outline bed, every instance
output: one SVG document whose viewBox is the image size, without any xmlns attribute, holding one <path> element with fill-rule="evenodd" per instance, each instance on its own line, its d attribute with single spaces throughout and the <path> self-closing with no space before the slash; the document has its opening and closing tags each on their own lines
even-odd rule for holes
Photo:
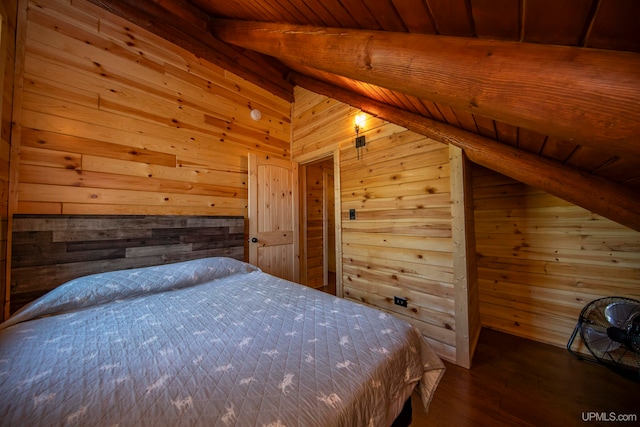
<svg viewBox="0 0 640 427">
<path fill-rule="evenodd" d="M 191 425 L 250 426 L 389 426 L 397 418 L 416 385 L 423 403 L 427 407 L 445 367 L 413 326 L 384 312 L 271 276 L 247 263 L 228 258 L 207 258 L 186 262 L 90 275 L 69 281 L 24 307 L 0 326 L 0 425 L 165 426 Z"/>
</svg>

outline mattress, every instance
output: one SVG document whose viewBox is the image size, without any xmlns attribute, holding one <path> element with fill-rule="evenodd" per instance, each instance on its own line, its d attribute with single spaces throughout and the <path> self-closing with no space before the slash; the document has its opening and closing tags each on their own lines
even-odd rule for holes
<svg viewBox="0 0 640 427">
<path fill-rule="evenodd" d="M 252 265 L 227 258 L 208 258 L 193 261 L 92 275 L 70 281 L 23 308 L 0 326 L 0 425 L 165 426 L 200 425 L 243 426 L 389 426 L 417 384 L 426 406 L 445 368 L 414 326 L 381 311 L 268 275 Z"/>
</svg>

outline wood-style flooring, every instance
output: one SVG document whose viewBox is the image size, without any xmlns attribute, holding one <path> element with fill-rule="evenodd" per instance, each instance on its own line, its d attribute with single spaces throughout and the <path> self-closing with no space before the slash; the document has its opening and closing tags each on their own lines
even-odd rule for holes
<svg viewBox="0 0 640 427">
<path fill-rule="evenodd" d="M 328 282 L 327 286 L 324 286 L 317 289 L 335 296 L 336 294 L 336 273 L 334 272 L 328 272 Z"/>
<path fill-rule="evenodd" d="M 447 427 L 485 426 L 489 427 L 510 426 L 630 426 L 640 425 L 640 383 L 621 376 L 601 365 L 576 359 L 565 349 L 524 339 L 483 328 L 470 371 L 446 362 L 447 370 L 434 395 L 428 413 L 425 412 L 416 393 L 412 396 L 413 414 L 412 427 L 430 426 Z M 618 415 L 631 415 L 636 417 L 636 422 L 618 422 L 605 420 Z"/>
</svg>

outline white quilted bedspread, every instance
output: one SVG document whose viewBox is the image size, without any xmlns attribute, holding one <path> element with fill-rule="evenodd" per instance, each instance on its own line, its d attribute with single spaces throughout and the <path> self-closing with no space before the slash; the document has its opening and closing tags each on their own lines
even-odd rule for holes
<svg viewBox="0 0 640 427">
<path fill-rule="evenodd" d="M 413 326 L 386 313 L 270 276 L 250 265 L 226 258 L 210 258 L 174 264 L 100 274 L 73 280 L 32 303 L 0 327 L 0 425 L 151 426 L 385 426 L 398 414 L 407 392 L 419 381 L 426 403 L 445 368 Z"/>
</svg>

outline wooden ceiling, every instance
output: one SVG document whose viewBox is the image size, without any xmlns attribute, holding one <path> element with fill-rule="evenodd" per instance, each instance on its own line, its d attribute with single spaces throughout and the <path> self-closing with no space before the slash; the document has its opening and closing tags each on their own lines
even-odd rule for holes
<svg viewBox="0 0 640 427">
<path fill-rule="evenodd" d="M 541 159 L 539 174 L 545 176 L 549 164 L 560 187 L 579 185 L 579 191 L 602 201 L 581 205 L 640 231 L 640 60 L 640 1 L 632 0 L 221 0 L 89 0 L 267 89 L 285 99 L 292 100 L 294 83 L 334 97 L 364 110 L 393 107 L 394 111 L 412 113 L 411 117 L 423 117 L 483 137 L 477 141 L 488 141 L 511 156 Z M 470 58 L 467 65 L 478 69 L 477 86 L 503 78 L 505 108 L 476 108 L 475 100 L 441 96 L 446 84 L 437 89 L 433 76 L 426 77 L 431 65 L 421 45 L 450 40 L 454 37 L 454 45 L 463 48 L 482 42 L 485 49 L 518 51 L 496 68 L 485 70 L 461 49 L 455 65 Z M 377 78 L 370 72 L 369 50 L 363 51 L 361 45 L 374 46 L 376 37 L 394 41 L 405 35 L 419 36 L 390 46 L 402 46 L 403 54 L 387 53 L 384 66 L 389 79 Z M 585 78 L 574 68 L 586 52 L 603 65 L 598 74 Z M 352 50 L 326 39 L 316 41 L 314 35 L 323 30 L 353 42 Z M 395 83 L 415 78 L 415 72 L 400 71 L 424 66 L 424 80 L 405 85 Z M 556 74 L 563 74 L 558 87 L 537 91 L 547 80 L 553 80 Z M 556 64 L 548 60 L 559 46 L 570 47 Z M 616 204 L 626 211 L 622 216 L 597 207 Z M 458 74 L 443 77 L 443 82 L 456 89 Z M 521 60 L 522 72 L 507 67 Z M 540 51 L 534 55 L 520 50 L 531 47 Z M 563 171 L 576 178 L 563 183 Z M 538 73 L 553 66 L 553 74 Z M 565 112 L 554 111 L 561 102 Z M 472 75 L 465 84 L 475 84 Z M 510 113 L 521 107 L 524 113 Z M 602 195 L 616 193 L 611 199 Z"/>
</svg>

